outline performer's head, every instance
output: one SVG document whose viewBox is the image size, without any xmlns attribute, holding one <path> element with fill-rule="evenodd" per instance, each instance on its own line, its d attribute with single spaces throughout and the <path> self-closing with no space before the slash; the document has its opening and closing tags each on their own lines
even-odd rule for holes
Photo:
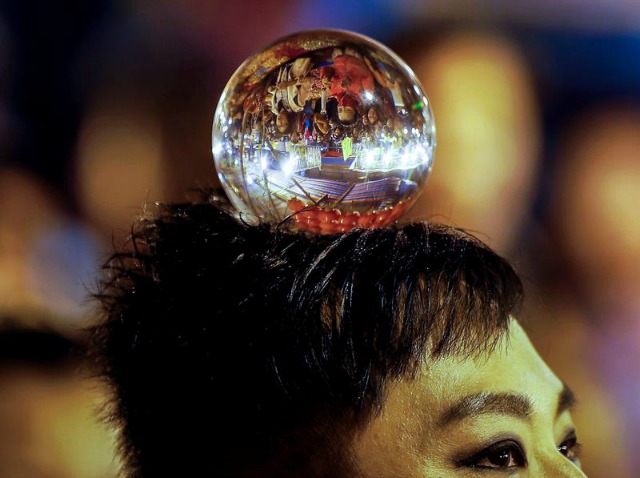
<svg viewBox="0 0 640 478">
<path fill-rule="evenodd" d="M 276 127 L 278 132 L 282 134 L 289 133 L 291 129 L 291 122 L 290 115 L 283 107 L 276 116 Z"/>
<path fill-rule="evenodd" d="M 516 473 L 526 476 L 577 477 L 575 433 L 569 413 L 573 395 L 544 364 L 513 317 L 522 297 L 521 283 L 509 264 L 473 237 L 459 230 L 423 222 L 377 229 L 355 230 L 337 236 L 310 236 L 288 232 L 274 225 L 248 225 L 227 212 L 228 203 L 215 195 L 202 202 L 162 207 L 136 224 L 129 249 L 116 253 L 106 266 L 106 275 L 98 295 L 106 315 L 95 331 L 95 351 L 115 392 L 114 415 L 122 428 L 122 449 L 132 476 L 301 477 L 480 477 Z"/>
<path fill-rule="evenodd" d="M 315 113 L 313 117 L 314 124 L 314 128 L 318 131 L 323 135 L 328 134 L 329 130 L 329 121 L 325 115 L 319 113 Z"/>
<path fill-rule="evenodd" d="M 366 115 L 368 122 L 370 125 L 374 125 L 378 122 L 379 118 L 378 110 L 375 106 L 371 106 L 367 111 L 367 115 Z"/>
<path fill-rule="evenodd" d="M 353 96 L 349 94 L 344 94 L 338 102 L 337 108 L 338 118 L 342 124 L 351 124 L 355 122 L 356 118 L 356 114 L 358 106 L 358 100 Z"/>
</svg>

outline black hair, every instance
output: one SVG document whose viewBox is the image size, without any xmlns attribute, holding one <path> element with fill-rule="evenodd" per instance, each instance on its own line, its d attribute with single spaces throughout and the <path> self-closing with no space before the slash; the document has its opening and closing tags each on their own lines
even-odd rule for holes
<svg viewBox="0 0 640 478">
<path fill-rule="evenodd" d="M 229 211 L 229 203 L 216 194 L 205 194 L 203 198 L 186 204 L 162 205 L 135 224 L 129 244 L 106 262 L 105 275 L 97 293 L 104 315 L 93 331 L 93 349 L 102 373 L 114 389 L 113 417 L 121 430 L 121 446 L 129 477 L 184 476 L 285 476 L 326 477 L 357 476 L 356 465 L 350 462 L 349 441 L 384 405 L 386 384 L 396 379 L 412 379 L 425 358 L 455 354 L 466 357 L 490 351 L 506 333 L 510 315 L 521 302 L 522 284 L 510 265 L 478 240 L 461 230 L 422 221 L 376 229 L 358 229 L 339 235 L 309 235 L 287 231 L 282 225 L 248 225 Z"/>
</svg>

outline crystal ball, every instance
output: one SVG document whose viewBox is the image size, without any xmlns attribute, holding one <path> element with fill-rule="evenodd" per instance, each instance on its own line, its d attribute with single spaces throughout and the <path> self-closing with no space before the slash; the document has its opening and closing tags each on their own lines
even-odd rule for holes
<svg viewBox="0 0 640 478">
<path fill-rule="evenodd" d="M 322 30 L 298 33 L 283 38 L 246 60 L 233 75 L 224 90 L 215 113 L 212 136 L 214 161 L 222 186 L 243 220 L 252 223 L 264 222 L 289 224 L 293 229 L 319 233 L 341 233 L 357 227 L 383 227 L 394 221 L 416 201 L 431 170 L 436 142 L 434 121 L 428 100 L 414 73 L 398 56 L 385 46 L 365 36 L 339 30 Z"/>
</svg>

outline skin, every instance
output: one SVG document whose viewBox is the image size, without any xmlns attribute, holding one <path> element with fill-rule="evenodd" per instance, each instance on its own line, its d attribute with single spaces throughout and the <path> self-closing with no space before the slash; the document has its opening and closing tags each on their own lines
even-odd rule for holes
<svg viewBox="0 0 640 478">
<path fill-rule="evenodd" d="M 395 383 L 389 387 L 388 399 L 383 410 L 357 438 L 354 447 L 355 458 L 365 477 L 387 478 L 396 477 L 411 478 L 508 477 L 584 477 L 577 456 L 579 445 L 575 445 L 575 431 L 570 412 L 572 395 L 536 352 L 525 333 L 517 322 L 512 321 L 509 332 L 494 351 L 476 359 L 463 359 L 452 357 L 426 361 L 417 378 Z"/>
<path fill-rule="evenodd" d="M 379 119 L 377 110 L 373 107 L 369 108 L 369 109 L 367 113 L 367 117 L 369 124 L 374 125 L 378 122 L 378 118 Z"/>
<path fill-rule="evenodd" d="M 352 107 L 348 106 L 338 106 L 338 116 L 341 122 L 346 123 L 350 123 L 354 121 L 355 117 L 355 111 Z"/>
<path fill-rule="evenodd" d="M 280 111 L 276 118 L 276 126 L 277 130 L 281 133 L 285 133 L 288 130 L 289 126 L 289 118 L 286 112 L 287 111 L 281 110 L 283 111 Z"/>
<path fill-rule="evenodd" d="M 323 134 L 327 134 L 329 129 L 329 123 L 327 119 L 318 114 L 314 114 L 314 123 L 316 128 Z"/>
</svg>

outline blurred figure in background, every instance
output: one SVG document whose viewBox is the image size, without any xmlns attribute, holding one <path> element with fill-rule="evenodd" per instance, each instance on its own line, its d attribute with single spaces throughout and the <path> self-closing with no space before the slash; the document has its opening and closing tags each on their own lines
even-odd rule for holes
<svg viewBox="0 0 640 478">
<path fill-rule="evenodd" d="M 114 457 L 115 440 L 113 434 L 105 429 L 96 412 L 105 406 L 105 392 L 101 384 L 93 380 L 87 366 L 79 356 L 81 342 L 67 338 L 55 331 L 48 329 L 25 329 L 21 323 L 23 317 L 17 315 L 12 317 L 0 316 L 2 327 L 0 335 L 0 428 L 0 475 L 4 478 L 116 478 L 119 463 Z M 14 326 L 7 325 L 10 319 Z"/>
<path fill-rule="evenodd" d="M 587 326 L 592 339 L 584 344 L 586 363 L 597 375 L 590 378 L 592 387 L 608 392 L 609 400 L 606 417 L 617 417 L 625 427 L 610 440 L 602 439 L 607 423 L 594 409 L 590 418 L 600 425 L 593 435 L 599 445 L 613 455 L 626 452 L 620 459 L 626 463 L 631 472 L 640 470 L 640 460 L 636 452 L 640 447 L 640 182 L 640 109 L 616 104 L 593 109 L 570 125 L 559 150 L 559 169 L 548 214 L 561 254 L 559 258 L 564 272 L 552 279 L 560 300 L 556 310 L 574 310 Z M 600 460 L 601 474 L 605 473 L 604 460 Z M 612 451 L 609 444 L 613 442 L 620 443 Z"/>
<path fill-rule="evenodd" d="M 509 38 L 496 32 L 462 30 L 444 34 L 431 45 L 424 42 L 413 42 L 411 50 L 400 52 L 413 68 L 428 94 L 436 116 L 438 139 L 437 162 L 427 185 L 412 214 L 423 217 L 431 217 L 476 231 L 486 231 L 488 243 L 503 254 L 511 254 L 516 246 L 515 242 L 529 211 L 539 167 L 540 149 L 540 120 L 532 79 L 522 54 Z"/>
<path fill-rule="evenodd" d="M 108 478 L 116 476 L 117 463 L 113 456 L 114 442 L 112 434 L 106 430 L 96 413 L 104 399 L 102 387 L 93 379 L 80 355 L 84 341 L 83 322 L 88 311 L 84 297 L 91 271 L 95 271 L 97 246 L 92 235 L 81 225 L 71 220 L 62 210 L 61 202 L 52 189 L 29 173 L 13 168 L 0 167 L 0 423 L 0 475 L 4 478 Z"/>
<path fill-rule="evenodd" d="M 549 213 L 569 265 L 580 281 L 573 289 L 594 313 L 594 319 L 606 328 L 624 325 L 640 324 L 640 257 L 640 108 L 617 105 L 596 108 L 572 123 L 561 147 L 559 167 Z"/>
</svg>

